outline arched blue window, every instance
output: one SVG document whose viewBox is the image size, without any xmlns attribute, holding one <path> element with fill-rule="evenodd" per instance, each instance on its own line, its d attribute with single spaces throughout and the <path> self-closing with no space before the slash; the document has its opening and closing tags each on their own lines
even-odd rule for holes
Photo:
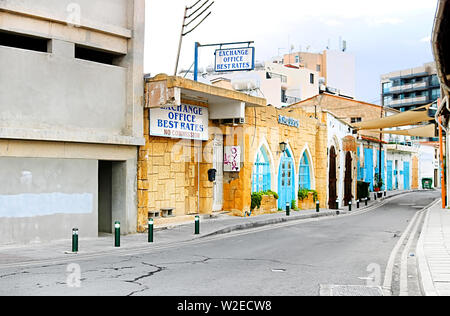
<svg viewBox="0 0 450 316">
<path fill-rule="evenodd" d="M 271 189 L 271 178 L 270 163 L 267 152 L 264 148 L 261 148 L 257 156 L 257 159 L 255 163 L 253 168 L 252 185 L 252 193 L 257 192 L 266 191 Z"/>
<path fill-rule="evenodd" d="M 311 172 L 309 160 L 305 151 L 302 158 L 300 163 L 299 178 L 299 188 L 302 189 L 306 189 L 310 190 L 311 188 Z"/>
</svg>

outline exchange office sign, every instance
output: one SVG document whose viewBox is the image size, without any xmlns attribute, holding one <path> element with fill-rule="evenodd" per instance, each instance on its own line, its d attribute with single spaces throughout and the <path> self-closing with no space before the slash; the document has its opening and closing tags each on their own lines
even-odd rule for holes
<svg viewBox="0 0 450 316">
<path fill-rule="evenodd" d="M 248 47 L 246 48 L 240 48 L 226 49 L 216 50 L 215 55 L 215 72 L 241 71 L 248 71 L 254 69 L 255 61 L 255 47 Z"/>
<path fill-rule="evenodd" d="M 155 136 L 186 139 L 207 141 L 209 138 L 208 130 L 209 116 L 208 108 L 197 106 L 183 104 L 178 106 L 170 106 L 159 108 L 154 108 L 150 109 L 150 135 Z"/>
</svg>

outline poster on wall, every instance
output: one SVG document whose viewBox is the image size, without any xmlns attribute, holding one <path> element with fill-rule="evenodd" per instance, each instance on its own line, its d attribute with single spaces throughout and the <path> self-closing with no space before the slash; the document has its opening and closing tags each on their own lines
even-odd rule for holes
<svg viewBox="0 0 450 316">
<path fill-rule="evenodd" d="M 208 129 L 209 119 L 209 115 L 208 108 L 192 105 L 182 104 L 178 106 L 170 106 L 150 109 L 150 135 L 153 136 L 206 141 L 209 139 Z"/>
<path fill-rule="evenodd" d="M 227 172 L 240 172 L 240 164 L 241 150 L 239 146 L 226 146 L 224 150 L 224 171 Z"/>
</svg>

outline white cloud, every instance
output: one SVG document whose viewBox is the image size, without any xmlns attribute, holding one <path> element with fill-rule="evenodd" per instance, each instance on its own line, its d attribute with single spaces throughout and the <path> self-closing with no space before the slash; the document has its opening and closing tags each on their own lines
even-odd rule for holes
<svg viewBox="0 0 450 316">
<path fill-rule="evenodd" d="M 422 38 L 420 41 L 420 42 L 429 43 L 431 42 L 431 36 L 429 36 Z"/>
</svg>

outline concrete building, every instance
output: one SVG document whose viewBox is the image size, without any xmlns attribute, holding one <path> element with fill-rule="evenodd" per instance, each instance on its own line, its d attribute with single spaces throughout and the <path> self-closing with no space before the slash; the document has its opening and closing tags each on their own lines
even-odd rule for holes
<svg viewBox="0 0 450 316">
<path fill-rule="evenodd" d="M 104 232 L 112 233 L 114 221 L 120 221 L 122 233 L 134 233 L 137 226 L 137 149 L 146 142 L 143 137 L 143 59 L 145 11 L 144 0 L 79 0 L 75 2 L 68 0 L 2 0 L 0 4 L 0 177 L 4 184 L 0 190 L 0 244 L 40 242 L 71 238 L 72 228 L 78 228 L 82 237 L 95 237 Z"/>
<path fill-rule="evenodd" d="M 285 55 L 283 59 L 283 64 L 292 65 L 318 72 L 319 74 L 322 85 L 321 90 L 331 92 L 339 96 L 352 98 L 356 98 L 356 60 L 354 55 L 348 52 L 340 50 L 325 50 L 321 53 L 298 52 Z"/>
<path fill-rule="evenodd" d="M 406 111 L 435 102 L 440 96 L 440 86 L 435 63 L 431 62 L 419 67 L 392 72 L 388 74 L 382 75 L 381 79 L 382 101 L 382 105 L 387 107 L 394 108 L 402 112 Z"/>
</svg>

